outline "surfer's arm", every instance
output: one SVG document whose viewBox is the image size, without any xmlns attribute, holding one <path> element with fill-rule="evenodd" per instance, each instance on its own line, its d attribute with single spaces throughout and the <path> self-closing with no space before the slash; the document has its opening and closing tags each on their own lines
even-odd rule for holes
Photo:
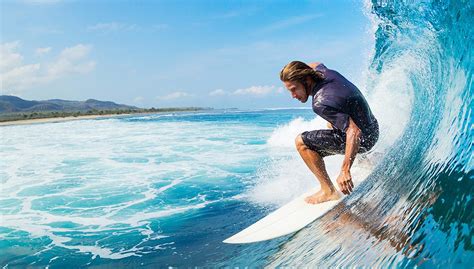
<svg viewBox="0 0 474 269">
<path fill-rule="evenodd" d="M 349 116 L 349 125 L 346 131 L 346 136 L 345 157 L 342 166 L 342 171 L 350 171 L 350 169 L 357 153 L 359 149 L 360 143 L 361 131 L 352 119 Z"/>
<path fill-rule="evenodd" d="M 348 194 L 352 192 L 353 184 L 350 172 L 350 169 L 357 153 L 359 149 L 360 143 L 361 131 L 351 118 L 349 116 L 349 125 L 346 131 L 346 138 L 345 155 L 340 174 L 337 180 L 337 182 L 341 190 L 344 194 Z"/>
</svg>

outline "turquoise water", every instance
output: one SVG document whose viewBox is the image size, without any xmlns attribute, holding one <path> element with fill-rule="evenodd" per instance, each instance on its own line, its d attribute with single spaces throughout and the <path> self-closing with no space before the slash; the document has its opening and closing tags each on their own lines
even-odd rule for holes
<svg viewBox="0 0 474 269">
<path fill-rule="evenodd" d="M 473 1 L 374 1 L 367 6 L 374 24 L 375 47 L 368 73 L 368 81 L 365 88 L 370 104 L 376 108 L 375 114 L 385 122 L 381 130 L 385 137 L 382 143 L 387 146 L 383 152 L 382 158 L 366 181 L 335 210 L 291 238 L 276 254 L 272 254 L 267 266 L 296 265 L 319 266 L 326 267 L 353 266 L 409 268 L 470 268 L 474 267 L 473 226 L 474 217 L 473 198 L 474 193 L 473 154 L 473 95 L 472 81 L 474 8 Z M 396 127 L 401 122 L 407 123 L 401 129 Z M 387 134 L 394 143 L 387 143 Z"/>
<path fill-rule="evenodd" d="M 222 241 L 317 184 L 294 149 L 294 139 L 301 131 L 324 128 L 325 123 L 310 110 L 292 109 L 246 111 L 220 110 L 195 113 L 178 113 L 2 127 L 0 145 L 0 264 L 6 268 L 32 266 L 57 268 L 95 266 L 165 267 L 173 266 L 328 267 L 472 268 L 474 264 L 473 237 L 473 206 L 474 182 L 472 92 L 472 29 L 474 14 L 472 1 L 375 1 L 367 4 L 367 11 L 374 27 L 375 46 L 365 85 L 360 85 L 381 127 L 380 140 L 370 153 L 355 162 L 352 175 L 356 179 L 368 178 L 336 208 L 298 233 L 267 242 L 245 245 L 226 245 Z M 334 180 L 341 163 L 341 155 L 325 158 L 329 174 Z M 363 173 L 359 166 L 370 166 L 370 174 Z"/>
<path fill-rule="evenodd" d="M 270 163 L 283 162 L 290 158 L 297 162 L 292 140 L 280 139 L 295 132 L 288 123 L 301 127 L 317 124 L 311 110 L 295 110 L 235 111 L 212 111 L 201 113 L 156 114 L 152 115 L 3 127 L 1 131 L 1 182 L 0 211 L 2 215 L 1 230 L 1 263 L 5 265 L 72 266 L 122 264 L 201 265 L 224 260 L 240 250 L 239 246 L 223 245 L 221 241 L 278 206 L 278 199 L 272 199 L 271 189 L 261 195 L 253 192 L 265 186 L 267 167 Z M 283 196 L 283 202 L 298 194 L 298 188 Z M 307 184 L 314 183 L 309 174 Z M 272 190 L 282 188 L 281 184 Z M 280 140 L 285 143 L 278 146 Z"/>
</svg>

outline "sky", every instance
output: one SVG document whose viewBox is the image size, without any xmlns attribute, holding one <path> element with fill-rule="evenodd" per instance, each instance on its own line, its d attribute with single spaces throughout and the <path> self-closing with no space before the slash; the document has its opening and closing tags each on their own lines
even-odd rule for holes
<svg viewBox="0 0 474 269">
<path fill-rule="evenodd" d="M 279 79 L 280 70 L 290 61 L 323 62 L 328 67 L 338 71 L 359 86 L 363 83 L 363 76 L 373 44 L 370 21 L 365 14 L 363 2 L 354 0 L 274 1 L 178 1 L 46 0 L 4 0 L 0 2 L 1 37 L 0 66 L 1 94 L 15 95 L 28 100 L 62 99 L 71 100 L 85 100 L 90 98 L 147 108 L 152 107 L 174 107 L 191 106 L 221 108 L 243 108 L 309 107 L 309 103 L 303 104 L 292 98 Z"/>
</svg>

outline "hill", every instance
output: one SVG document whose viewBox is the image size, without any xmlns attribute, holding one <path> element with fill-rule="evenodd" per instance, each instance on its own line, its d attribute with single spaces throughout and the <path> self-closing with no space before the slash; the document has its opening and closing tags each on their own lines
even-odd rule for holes
<svg viewBox="0 0 474 269">
<path fill-rule="evenodd" d="M 0 113 L 29 112 L 43 112 L 47 111 L 54 112 L 52 111 L 71 112 L 84 112 L 94 110 L 138 110 L 138 107 L 125 105 L 107 101 L 101 101 L 93 99 L 89 99 L 85 101 L 74 101 L 55 99 L 40 101 L 29 101 L 15 96 L 1 95 L 0 98 Z"/>
<path fill-rule="evenodd" d="M 4 95 L 0 95 L 0 122 L 35 119 L 52 118 L 77 117 L 83 116 L 100 115 L 134 114 L 149 113 L 172 112 L 198 111 L 203 110 L 212 110 L 212 108 L 191 107 L 149 108 L 141 108 L 116 103 L 108 101 L 102 101 L 91 99 L 84 101 L 74 101 L 55 99 L 40 101 L 33 101 L 25 100 L 15 96 Z"/>
</svg>

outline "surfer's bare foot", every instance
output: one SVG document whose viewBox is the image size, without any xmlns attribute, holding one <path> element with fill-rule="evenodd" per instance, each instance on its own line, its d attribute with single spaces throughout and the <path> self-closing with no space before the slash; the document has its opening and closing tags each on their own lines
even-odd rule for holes
<svg viewBox="0 0 474 269">
<path fill-rule="evenodd" d="M 304 200 L 308 203 L 312 204 L 316 204 L 325 202 L 333 200 L 337 200 L 340 198 L 340 194 L 336 191 L 334 191 L 329 193 L 325 193 L 321 190 L 314 194 L 305 198 Z"/>
</svg>

